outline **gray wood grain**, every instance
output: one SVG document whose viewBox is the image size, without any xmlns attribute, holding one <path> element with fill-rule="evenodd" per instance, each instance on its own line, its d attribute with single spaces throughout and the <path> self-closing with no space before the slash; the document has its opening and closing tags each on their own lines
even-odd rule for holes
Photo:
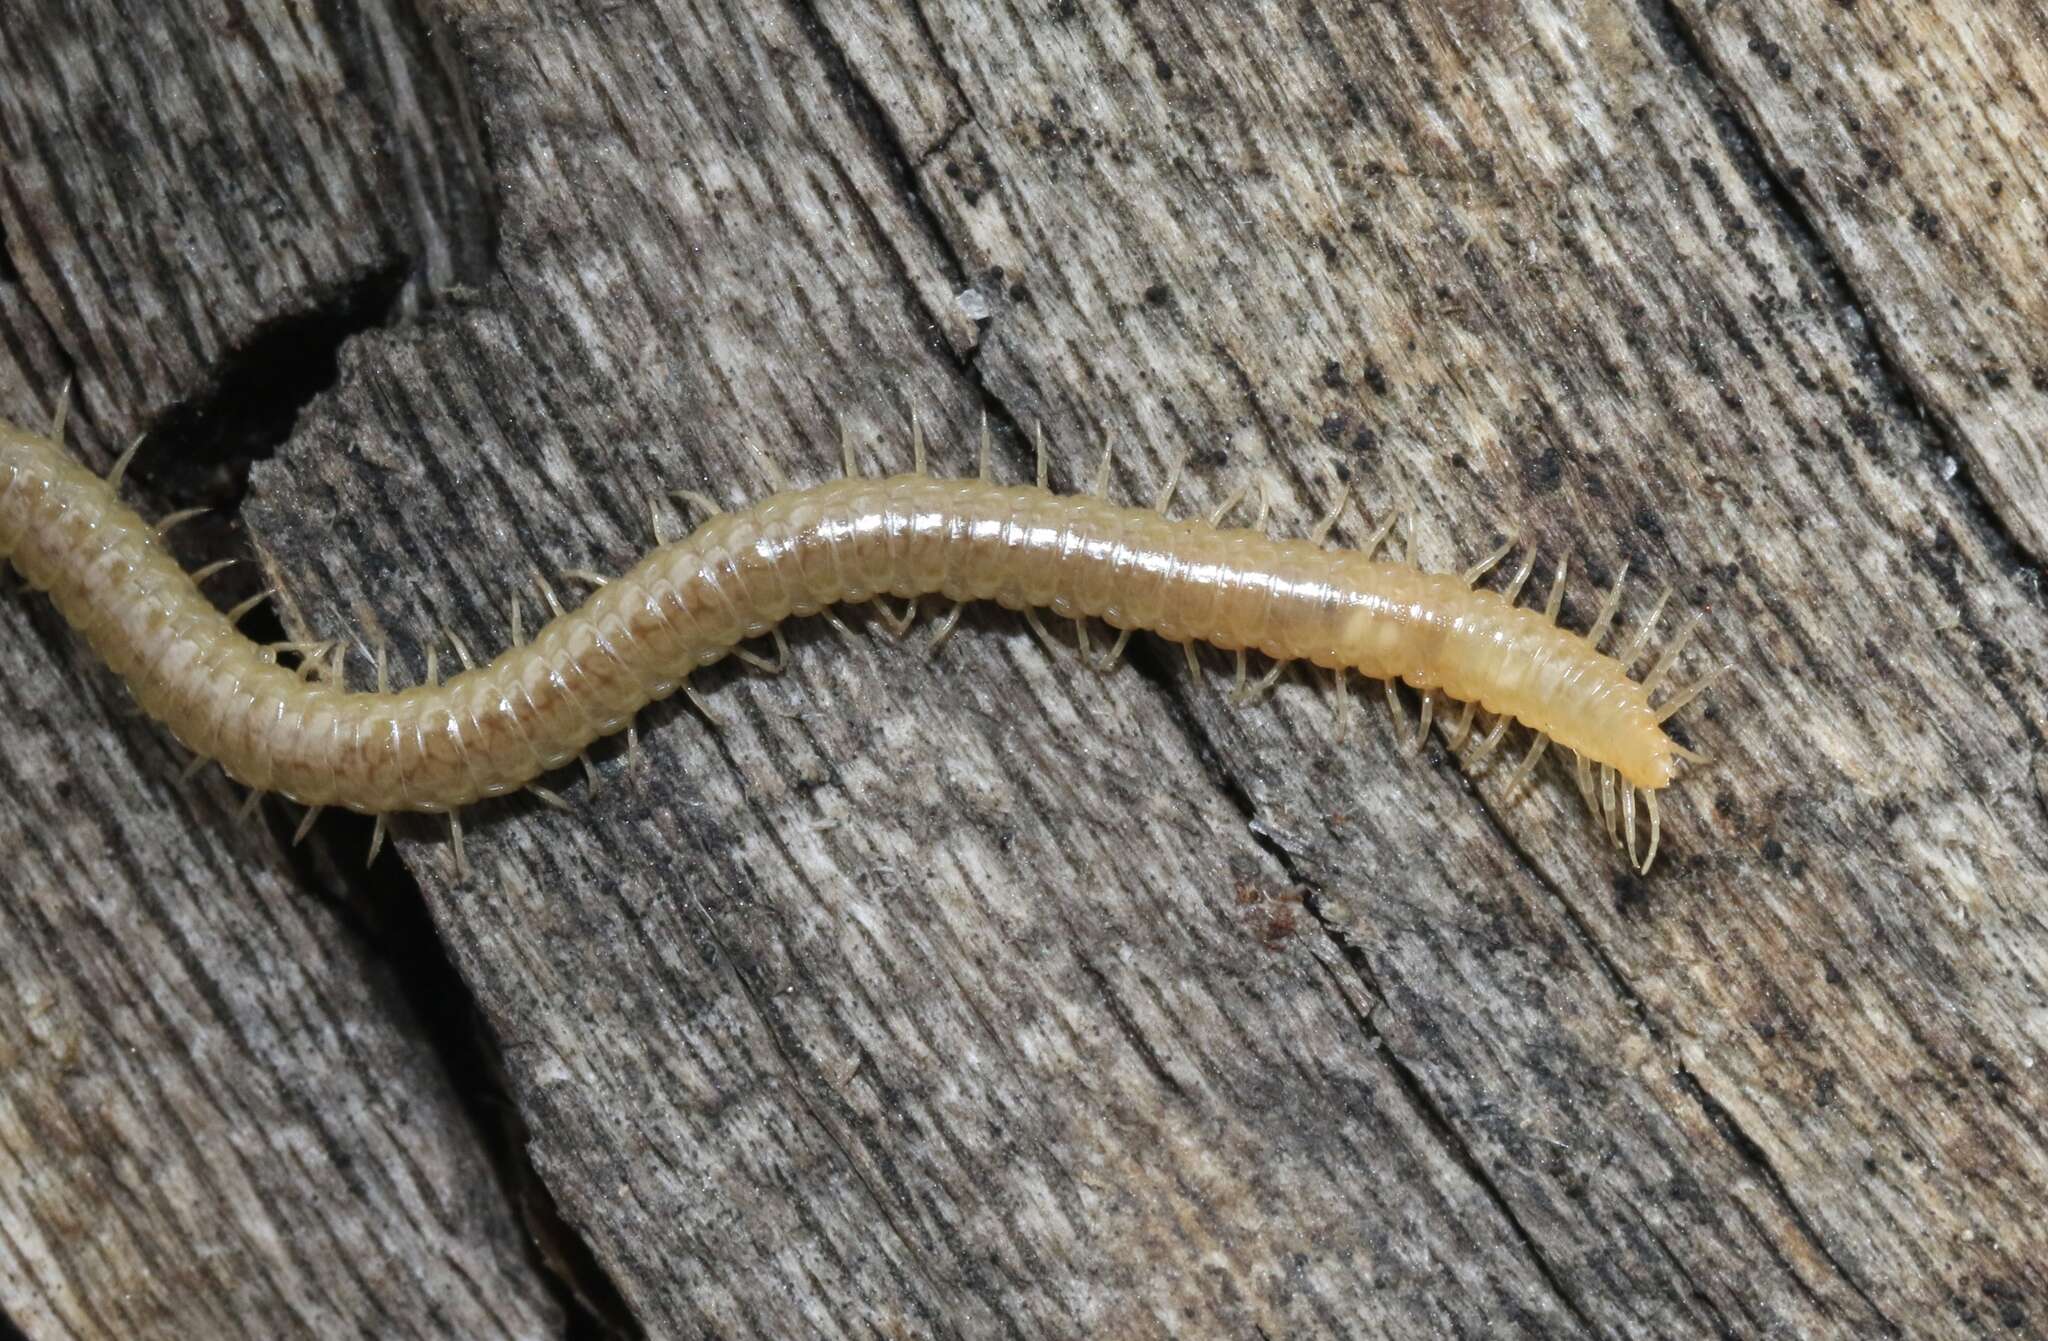
<svg viewBox="0 0 2048 1341">
<path fill-rule="evenodd" d="M 0 624 L 0 1070 L 0 1330 L 33 1338 L 327 1335 L 546 1335 L 562 1326 L 498 1174 L 381 948 L 320 895 L 267 822 L 239 817 L 240 800 L 220 781 L 179 784 L 183 761 L 39 598 L 8 581 Z M 238 29 L 213 6 L 166 6 L 123 28 L 109 7 L 50 7 L 0 23 L 0 418 L 44 426 L 75 372 L 81 390 L 68 441 L 99 468 L 171 403 L 210 421 L 236 419 L 246 407 L 191 400 L 225 379 L 260 329 L 307 330 L 361 265 L 404 265 L 377 210 L 327 196 L 278 210 L 284 178 L 305 185 L 381 158 L 385 147 L 343 103 L 334 49 L 270 9 Z M 185 459 L 207 429 L 166 432 L 142 457 L 130 488 L 154 510 L 195 501 L 157 488 L 158 469 Z M 420 263 L 419 290 L 467 265 L 452 245 Z M 280 177 L 190 175 L 196 164 L 267 161 Z M 185 475 L 216 502 L 234 486 L 219 462 Z M 179 534 L 204 546 L 241 542 L 197 523 Z M 331 114 L 356 141 L 316 134 Z M 429 160 L 452 152 L 438 137 L 419 146 Z M 205 314 L 196 328 L 175 319 L 187 307 Z M 245 377 L 239 395 L 272 395 Z M 463 237 L 459 216 L 436 235 Z"/>
<path fill-rule="evenodd" d="M 437 29 L 470 70 L 477 128 L 501 206 L 495 278 L 418 322 L 349 342 L 338 383 L 253 481 L 244 519 L 293 629 L 383 645 L 416 677 L 429 644 L 496 650 L 530 573 L 630 563 L 671 486 L 742 500 L 766 488 L 762 455 L 801 481 L 833 472 L 840 416 L 871 468 L 904 464 L 912 409 L 961 473 L 985 411 L 1009 473 L 1029 472 L 1028 430 L 1043 422 L 1068 487 L 1115 441 L 1117 495 L 1146 498 L 1183 451 L 1196 459 L 1181 507 L 1206 509 L 1248 476 L 1269 487 L 1279 530 L 1305 529 L 1345 472 L 1375 513 L 1409 502 L 1420 558 L 1452 568 L 1516 527 L 1573 561 L 1570 622 L 1624 561 L 1712 617 L 1688 673 L 1727 657 L 1741 673 L 1682 729 L 1719 762 L 1674 789 L 1664 862 L 1648 881 L 1624 873 L 1553 765 L 1522 800 L 1434 747 L 1410 762 L 1380 726 L 1335 743 L 1327 695 L 1290 678 L 1265 705 L 1234 710 L 1154 644 L 1106 680 L 1048 660 L 1017 620 L 977 612 L 941 652 L 799 624 L 783 678 L 724 668 L 699 677 L 719 722 L 672 703 L 643 715 L 637 765 L 619 748 L 556 780 L 576 815 L 515 799 L 468 816 L 469 882 L 434 825 L 402 825 L 398 844 L 501 1047 L 538 1170 L 650 1335 L 2028 1335 L 2046 1309 L 2042 1048 L 2048 1047 L 2043 614 L 2023 531 L 2022 400 L 1968 410 L 1949 337 L 2025 338 L 2001 313 L 1945 330 L 1930 313 L 1962 282 L 1857 238 L 1838 197 L 1776 187 L 1819 103 L 1750 89 L 1734 14 L 1603 3 L 1253 6 L 1225 21 L 1194 9 L 1002 3 L 532 5 L 499 0 L 454 8 Z M 1866 45 L 1843 24 L 1827 40 L 1906 84 L 1954 81 L 1959 45 Z M 1982 254 L 2018 295 L 2044 241 L 2016 226 Z"/>
<path fill-rule="evenodd" d="M 1769 167 L 1794 195 L 1870 318 L 1875 342 L 1943 432 L 1942 447 L 1983 491 L 1996 516 L 2037 564 L 2048 551 L 2048 356 L 2041 345 L 2048 309 L 2038 270 L 2048 213 L 2048 13 L 2036 2 L 1757 7 L 1676 2 L 1674 30 L 1701 49 L 1763 149 Z"/>
</svg>

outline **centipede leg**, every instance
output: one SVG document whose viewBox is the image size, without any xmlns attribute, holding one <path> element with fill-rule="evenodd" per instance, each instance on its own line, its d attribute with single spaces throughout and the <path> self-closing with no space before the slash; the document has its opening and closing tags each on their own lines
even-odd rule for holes
<svg viewBox="0 0 2048 1341">
<path fill-rule="evenodd" d="M 978 461 L 978 478 L 985 483 L 991 481 L 991 436 L 987 414 L 985 409 L 980 415 L 980 427 Z M 850 447 L 848 453 L 848 463 L 851 464 Z"/>
<path fill-rule="evenodd" d="M 1458 720 L 1447 741 L 1447 747 L 1453 754 L 1461 749 L 1469 738 L 1476 717 L 1477 707 L 1476 701 L 1468 700 L 1463 704 Z"/>
<path fill-rule="evenodd" d="M 1393 726 L 1395 738 L 1401 753 L 1407 754 L 1413 738 L 1408 729 L 1405 711 L 1400 702 L 1395 680 L 1389 677 L 1383 683 L 1385 700 Z"/>
<path fill-rule="evenodd" d="M 559 794 L 548 788 L 534 783 L 528 783 L 524 789 L 552 808 L 564 812 L 571 811 L 572 807 L 568 801 Z"/>
<path fill-rule="evenodd" d="M 1035 426 L 1036 468 L 1036 484 L 1039 489 L 1044 490 L 1049 487 L 1049 460 L 1043 424 L 1041 420 Z"/>
<path fill-rule="evenodd" d="M 1611 839 L 1615 836 L 1616 804 L 1615 788 L 1616 774 L 1611 767 L 1602 764 L 1599 771 L 1600 793 L 1600 810 L 1604 828 Z"/>
<path fill-rule="evenodd" d="M 533 579 L 549 610 L 554 617 L 559 618 L 568 613 L 551 585 L 536 567 L 532 572 Z"/>
<path fill-rule="evenodd" d="M 451 809 L 447 816 L 449 823 L 450 837 L 457 877 L 459 881 L 468 882 L 471 872 L 466 856 L 463 827 L 459 815 Z"/>
<path fill-rule="evenodd" d="M 1333 736 L 1336 743 L 1344 743 L 1350 738 L 1350 694 L 1348 688 L 1349 667 L 1339 666 L 1332 673 L 1332 686 L 1334 701 L 1334 721 Z"/>
<path fill-rule="evenodd" d="M 1486 736 L 1482 738 L 1468 759 L 1468 763 L 1477 764 L 1490 757 L 1502 742 L 1514 719 L 1508 713 L 1500 713 Z"/>
<path fill-rule="evenodd" d="M 245 824 L 254 817 L 260 807 L 264 792 L 253 788 L 237 810 L 237 819 Z"/>
<path fill-rule="evenodd" d="M 1621 801 L 1623 820 L 1623 845 L 1631 865 L 1636 864 L 1636 789 L 1631 785 L 1624 784 L 1622 788 Z"/>
<path fill-rule="evenodd" d="M 677 488 L 669 491 L 671 498 L 684 502 L 697 509 L 707 519 L 723 515 L 725 510 L 716 500 L 705 494 L 694 490 Z"/>
<path fill-rule="evenodd" d="M 212 509 L 204 507 L 194 507 L 176 511 L 167 515 L 155 523 L 153 529 L 156 536 L 160 539 L 178 526 L 204 515 Z"/>
<path fill-rule="evenodd" d="M 1625 561 L 1618 571 L 1614 582 L 1599 608 L 1594 621 L 1585 636 L 1590 646 L 1596 649 L 1608 630 L 1619 607 L 1630 564 Z"/>
<path fill-rule="evenodd" d="M 1220 527 L 1225 518 L 1241 504 L 1250 490 L 1250 481 L 1242 482 L 1230 493 L 1222 501 L 1211 513 L 1208 520 L 1211 526 Z"/>
<path fill-rule="evenodd" d="M 106 476 L 108 487 L 115 492 L 119 490 L 129 467 L 145 440 L 147 434 L 139 434 L 117 459 Z"/>
<path fill-rule="evenodd" d="M 1193 687 L 1200 690 L 1205 684 L 1205 674 L 1197 656 L 1194 640 L 1189 640 L 1181 643 Z"/>
<path fill-rule="evenodd" d="M 1513 799 L 1521 786 L 1531 775 L 1550 742 L 1550 738 L 1539 731 L 1529 749 L 1511 774 L 1502 793 L 1504 799 Z"/>
<path fill-rule="evenodd" d="M 275 587 L 266 589 L 242 601 L 226 612 L 226 619 L 231 626 L 238 624 L 240 619 L 277 594 Z"/>
<path fill-rule="evenodd" d="M 1643 691 L 1646 698 L 1658 688 L 1679 656 L 1695 634 L 1704 616 L 1695 611 L 1686 620 L 1660 655 L 1650 671 L 1642 681 Z"/>
<path fill-rule="evenodd" d="M 1096 497 L 1106 499 L 1112 460 L 1112 440 L 1106 438 L 1102 455 L 1091 481 L 1090 494 Z"/>
<path fill-rule="evenodd" d="M 908 635 L 918 615 L 918 598 L 910 598 L 900 616 L 890 609 L 883 598 L 876 596 L 872 601 L 879 617 L 895 638 L 900 639 Z"/>
<path fill-rule="evenodd" d="M 776 656 L 772 659 L 764 657 L 742 646 L 736 645 L 732 649 L 735 656 L 750 666 L 770 674 L 781 674 L 787 667 L 789 653 L 786 640 L 779 626 L 770 629 L 769 634 L 776 647 Z"/>
<path fill-rule="evenodd" d="M 1544 611 L 1546 622 L 1555 625 L 1562 606 L 1563 594 L 1569 569 L 1569 558 L 1561 558 L 1554 576 L 1545 604 Z"/>
<path fill-rule="evenodd" d="M 1153 505 L 1152 511 L 1165 515 L 1179 486 L 1188 458 L 1185 451 L 1175 459 L 1169 470 L 1167 478 Z"/>
<path fill-rule="evenodd" d="M 749 442 L 749 447 L 757 462 L 769 479 L 772 491 L 778 493 L 789 492 L 791 487 L 789 479 L 778 462 L 758 444 Z"/>
<path fill-rule="evenodd" d="M 588 568 L 578 567 L 563 570 L 561 574 L 564 578 L 580 582 L 594 589 L 600 589 L 608 585 L 611 579 Z"/>
<path fill-rule="evenodd" d="M 1351 498 L 1352 488 L 1350 481 L 1340 481 L 1340 487 L 1336 498 L 1330 509 L 1316 524 L 1309 533 L 1310 542 L 1319 546 L 1325 543 L 1347 507 Z"/>
<path fill-rule="evenodd" d="M 834 609 L 828 608 L 820 612 L 827 624 L 848 640 L 854 640 L 856 636 L 854 631 Z"/>
<path fill-rule="evenodd" d="M 965 603 L 955 601 L 950 609 L 938 622 L 925 650 L 927 656 L 935 655 L 952 635 L 961 620 Z"/>
<path fill-rule="evenodd" d="M 366 868 L 374 865 L 384 843 L 387 830 L 387 816 L 379 813 L 375 818 L 372 835 L 365 863 Z"/>
<path fill-rule="evenodd" d="M 1625 669 L 1633 665 L 1653 634 L 1658 621 L 1670 599 L 1671 589 L 1667 586 L 1660 591 L 1643 623 L 1625 645 L 1615 654 L 1615 658 Z"/>
<path fill-rule="evenodd" d="M 1649 838 L 1647 851 L 1639 872 L 1647 877 L 1658 851 L 1660 836 L 1660 815 L 1656 792 L 1645 792 L 1644 797 L 1649 823 Z"/>
<path fill-rule="evenodd" d="M 910 411 L 910 419 L 913 455 L 913 474 L 922 477 L 928 474 L 928 463 L 925 439 L 920 418 L 914 408 Z"/>
<path fill-rule="evenodd" d="M 300 846 L 324 811 L 324 807 L 317 805 L 308 808 L 295 829 L 291 841 L 292 847 Z"/>
<path fill-rule="evenodd" d="M 1045 627 L 1035 608 L 1026 606 L 1024 613 L 1027 622 L 1049 654 L 1057 660 L 1063 650 Z"/>
<path fill-rule="evenodd" d="M 63 443 L 72 395 L 73 377 L 67 376 L 60 389 L 47 436 L 60 447 Z"/>
<path fill-rule="evenodd" d="M 1098 674 L 1106 675 L 1113 671 L 1122 660 L 1133 630 L 1127 628 L 1120 631 L 1110 648 L 1099 658 L 1094 655 L 1085 620 L 1076 618 L 1075 622 L 1080 659 L 1088 669 Z"/>
<path fill-rule="evenodd" d="M 178 781 L 182 784 L 189 784 L 211 761 L 210 757 L 203 755 L 197 755 L 184 766 L 180 773 Z"/>
<path fill-rule="evenodd" d="M 693 686 L 685 684 L 682 692 L 714 730 L 724 732 L 727 728 L 726 722 L 713 708 L 707 699 Z"/>
<path fill-rule="evenodd" d="M 1419 724 L 1413 744 L 1404 752 L 1411 754 L 1419 753 L 1427 742 L 1433 719 L 1435 707 L 1435 694 L 1424 692 L 1421 697 L 1421 704 Z"/>
<path fill-rule="evenodd" d="M 1524 552 L 1523 559 L 1514 577 L 1502 593 L 1504 599 L 1510 606 L 1515 604 L 1533 571 L 1536 558 L 1536 548 L 1533 541 Z"/>
<path fill-rule="evenodd" d="M 858 474 L 853 445 L 849 429 L 842 414 L 839 418 L 840 440 L 843 473 L 846 478 L 855 478 Z M 984 442 L 986 439 L 986 418 L 984 414 Z"/>
</svg>

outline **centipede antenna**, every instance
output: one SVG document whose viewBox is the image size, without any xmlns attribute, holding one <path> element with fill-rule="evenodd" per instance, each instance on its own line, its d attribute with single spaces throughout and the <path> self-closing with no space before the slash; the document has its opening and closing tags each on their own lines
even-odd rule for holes
<svg viewBox="0 0 2048 1341">
<path fill-rule="evenodd" d="M 1461 574 L 1461 578 L 1465 586 L 1471 587 L 1495 567 L 1520 541 L 1519 534 L 1510 534 L 1499 546 Z"/>
<path fill-rule="evenodd" d="M 204 507 L 193 507 L 180 510 L 167 515 L 154 524 L 154 533 L 160 539 L 174 528 L 205 514 L 212 509 Z"/>
<path fill-rule="evenodd" d="M 921 477 L 927 474 L 927 456 L 925 440 L 920 419 L 914 407 L 910 414 L 913 457 L 913 473 Z"/>
<path fill-rule="evenodd" d="M 1153 506 L 1153 510 L 1164 515 L 1169 507 L 1176 492 L 1188 460 L 1188 453 L 1184 450 L 1175 460 L 1169 470 L 1167 478 Z"/>
<path fill-rule="evenodd" d="M 192 581 L 197 585 L 225 570 L 242 562 L 240 558 L 231 557 L 214 561 L 194 571 L 191 575 Z"/>
<path fill-rule="evenodd" d="M 1469 738 L 1475 720 L 1477 708 L 1476 700 L 1465 700 L 1456 725 L 1452 731 L 1447 742 L 1448 749 L 1454 753 L 1461 749 Z"/>
<path fill-rule="evenodd" d="M 458 880 L 466 882 L 470 877 L 471 872 L 466 857 L 463 828 L 459 815 L 452 808 L 447 814 L 449 825 L 451 843 Z"/>
<path fill-rule="evenodd" d="M 1534 769 L 1550 743 L 1550 737 L 1538 731 L 1530 747 L 1509 777 L 1502 794 L 1504 799 L 1512 799 L 1524 783 L 1533 773 Z"/>
<path fill-rule="evenodd" d="M 1629 569 L 1629 563 L 1624 561 L 1617 574 L 1614 582 L 1599 608 L 1593 623 L 1585 635 L 1589 645 L 1596 649 L 1608 630 L 1619 607 L 1625 582 Z"/>
<path fill-rule="evenodd" d="M 918 599 L 914 597 L 908 600 L 900 616 L 890 609 L 884 599 L 878 595 L 871 599 L 879 617 L 895 638 L 901 639 L 906 636 L 914 625 L 918 612 Z"/>
<path fill-rule="evenodd" d="M 1680 654 L 1696 632 L 1703 618 L 1699 612 L 1693 612 L 1685 621 L 1661 654 L 1642 683 L 1645 699 L 1658 688 Z"/>
<path fill-rule="evenodd" d="M 261 801 L 265 793 L 259 789 L 252 788 L 237 810 L 237 817 L 239 821 L 246 822 L 253 818 L 260 806 Z"/>
<path fill-rule="evenodd" d="M 562 577 L 583 583 L 595 589 L 608 585 L 611 579 L 588 568 L 579 567 L 562 570 Z"/>
<path fill-rule="evenodd" d="M 1192 684 L 1197 690 L 1205 685 L 1205 674 L 1196 654 L 1194 642 L 1190 640 L 1181 643 Z"/>
<path fill-rule="evenodd" d="M 324 806 L 316 805 L 307 809 L 294 831 L 290 844 L 295 847 L 302 843 L 325 810 Z"/>
<path fill-rule="evenodd" d="M 1316 546 L 1325 543 L 1348 505 L 1352 487 L 1349 481 L 1340 480 L 1340 486 L 1335 500 L 1328 512 L 1319 520 L 1309 533 L 1309 538 Z"/>
<path fill-rule="evenodd" d="M 1036 457 L 1036 486 L 1042 490 L 1048 488 L 1049 476 L 1049 461 L 1042 420 L 1035 425 Z"/>
<path fill-rule="evenodd" d="M 1517 602 L 1521 593 L 1533 570 L 1536 558 L 1536 546 L 1532 541 L 1524 553 L 1522 561 L 1514 577 L 1502 593 L 1507 603 L 1512 606 Z"/>
<path fill-rule="evenodd" d="M 1545 606 L 1545 621 L 1554 625 L 1561 610 L 1563 595 L 1569 569 L 1569 562 L 1568 558 L 1561 558 L 1552 582 Z"/>
<path fill-rule="evenodd" d="M 1250 481 L 1241 482 L 1212 512 L 1209 518 L 1210 526 L 1220 526 L 1224 519 L 1243 501 L 1250 489 Z"/>
<path fill-rule="evenodd" d="M 983 482 L 989 482 L 991 478 L 991 437 L 987 413 L 984 408 L 980 417 L 980 428 L 978 462 L 978 478 Z"/>
<path fill-rule="evenodd" d="M 373 866 L 383 846 L 387 830 L 387 816 L 383 814 L 376 815 L 372 836 L 365 863 L 366 868 Z"/>
<path fill-rule="evenodd" d="M 1659 846 L 1660 834 L 1660 815 L 1656 792 L 1644 792 L 1649 825 L 1649 838 L 1647 851 L 1639 872 L 1646 877 L 1656 857 Z"/>
<path fill-rule="evenodd" d="M 933 635 L 927 644 L 925 651 L 927 656 L 935 655 L 950 637 L 959 624 L 964 608 L 964 603 L 955 601 L 949 611 L 938 621 Z"/>
<path fill-rule="evenodd" d="M 1643 623 L 1621 650 L 1616 653 L 1616 659 L 1625 669 L 1633 664 L 1647 644 L 1672 594 L 1671 589 L 1667 586 L 1660 591 Z"/>
<path fill-rule="evenodd" d="M 572 809 L 571 804 L 558 793 L 546 787 L 529 782 L 525 789 L 545 804 L 557 810 L 567 812 Z"/>
<path fill-rule="evenodd" d="M 1669 747 L 1674 754 L 1684 761 L 1698 765 L 1704 765 L 1712 762 L 1712 756 L 1686 747 L 1673 741 L 1669 743 Z"/>
<path fill-rule="evenodd" d="M 225 616 L 231 626 L 237 624 L 241 618 L 277 593 L 276 588 L 267 588 L 262 591 L 242 601 L 227 611 Z"/>
<path fill-rule="evenodd" d="M 700 511 L 706 519 L 722 515 L 725 510 L 716 500 L 701 492 L 689 489 L 678 488 L 669 490 L 670 497 L 686 503 Z"/>
<path fill-rule="evenodd" d="M 537 567 L 531 570 L 533 579 L 545 603 L 554 617 L 560 618 L 567 612 L 551 585 Z"/>
<path fill-rule="evenodd" d="M 116 460 L 106 476 L 106 481 L 110 490 L 118 492 L 129 466 L 145 441 L 146 434 L 139 434 Z"/>
<path fill-rule="evenodd" d="M 773 492 L 788 492 L 791 486 L 787 476 L 777 461 L 761 445 L 749 443 L 750 449 L 770 481 Z"/>
<path fill-rule="evenodd" d="M 850 431 L 842 413 L 839 417 L 840 441 L 844 477 L 853 478 L 858 474 Z"/>
<path fill-rule="evenodd" d="M 68 375 L 61 386 L 52 417 L 48 437 L 62 447 L 70 408 L 74 378 Z"/>
<path fill-rule="evenodd" d="M 178 781 L 182 784 L 190 783 L 211 760 L 206 755 L 195 755 L 181 770 Z"/>
<path fill-rule="evenodd" d="M 1103 451 L 1091 481 L 1090 492 L 1093 496 L 1106 500 L 1111 470 L 1113 451 L 1113 439 L 1105 436 Z"/>
</svg>

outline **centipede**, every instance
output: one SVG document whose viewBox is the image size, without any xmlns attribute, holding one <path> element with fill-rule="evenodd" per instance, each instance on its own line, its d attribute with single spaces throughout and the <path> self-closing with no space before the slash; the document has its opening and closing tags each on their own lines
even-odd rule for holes
<svg viewBox="0 0 2048 1341">
<path fill-rule="evenodd" d="M 424 684 L 395 689 L 380 649 L 374 688 L 349 688 L 345 642 L 257 642 L 238 627 L 269 590 L 224 611 L 201 588 L 227 560 L 188 572 L 165 544 L 166 533 L 197 510 L 146 521 L 119 493 L 139 440 L 101 477 L 64 450 L 64 396 L 47 433 L 0 423 L 0 556 L 42 593 L 151 716 L 192 754 L 192 770 L 215 762 L 256 801 L 275 794 L 306 808 L 295 842 L 328 806 L 374 815 L 373 858 L 390 816 L 408 811 L 447 815 L 458 873 L 467 875 L 460 812 L 481 800 L 525 790 L 559 809 L 568 804 L 541 779 L 633 724 L 647 704 L 691 689 L 690 674 L 732 655 L 772 668 L 787 656 L 784 621 L 890 599 L 911 603 L 894 621 L 902 629 L 926 598 L 947 603 L 932 639 L 942 643 L 972 601 L 1018 610 L 1051 646 L 1040 611 L 1076 622 L 1076 651 L 1093 670 L 1112 669 L 1140 630 L 1181 647 L 1199 680 L 1198 643 L 1236 655 L 1235 697 L 1256 698 L 1288 667 L 1320 667 L 1348 711 L 1350 675 L 1380 682 L 1409 752 L 1437 730 L 1449 751 L 1473 764 L 1492 759 L 1513 726 L 1530 735 L 1504 792 L 1516 796 L 1552 743 L 1567 753 L 1585 806 L 1635 870 L 1648 875 L 1661 843 L 1660 793 L 1702 755 L 1670 737 L 1664 723 L 1731 668 L 1724 663 L 1655 702 L 1701 622 L 1689 616 L 1636 679 L 1670 594 L 1668 587 L 1624 643 L 1603 652 L 1623 600 L 1624 564 L 1584 633 L 1559 624 L 1567 567 L 1560 562 L 1540 608 L 1518 603 L 1536 559 L 1532 546 L 1503 588 L 1480 585 L 1516 547 L 1514 537 L 1463 572 L 1430 572 L 1386 549 L 1401 514 L 1391 510 L 1357 549 L 1327 543 L 1353 493 L 1349 482 L 1305 538 L 1269 536 L 1263 504 L 1252 527 L 1225 525 L 1246 498 L 1242 488 L 1204 517 L 1171 516 L 1181 465 L 1147 507 L 1109 501 L 1107 450 L 1087 491 L 1051 490 L 1044 437 L 1039 434 L 1036 483 L 995 482 L 985 421 L 973 478 L 933 476 L 922 430 L 913 418 L 910 473 L 863 475 L 842 428 L 843 477 L 797 488 L 775 473 L 773 492 L 733 511 L 696 492 L 672 491 L 703 516 L 687 535 L 666 536 L 656 511 L 655 546 L 623 574 L 580 573 L 592 592 L 571 609 L 542 581 L 550 617 L 527 639 L 515 601 L 509 647 L 480 664 L 455 640 L 462 669 L 444 680 L 431 650 Z M 1091 619 L 1116 632 L 1099 653 L 1087 637 Z M 762 637 L 775 641 L 775 662 L 748 648 Z M 1246 673 L 1254 652 L 1272 663 L 1258 678 Z M 1412 720 L 1402 705 L 1400 683 L 1420 703 Z"/>
</svg>

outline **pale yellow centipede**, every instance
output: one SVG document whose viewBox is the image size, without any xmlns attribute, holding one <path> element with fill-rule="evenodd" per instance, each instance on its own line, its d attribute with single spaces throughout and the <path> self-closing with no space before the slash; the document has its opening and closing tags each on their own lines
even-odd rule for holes
<svg viewBox="0 0 2048 1341">
<path fill-rule="evenodd" d="M 1210 521 L 1169 519 L 1172 480 L 1153 509 L 1118 506 L 1092 494 L 1059 496 L 1046 488 L 1042 442 L 1037 486 L 991 483 L 985 430 L 979 479 L 944 480 L 926 474 L 923 436 L 913 431 L 916 472 L 887 478 L 849 477 L 804 489 L 783 488 L 740 512 L 715 514 L 688 537 L 660 544 L 634 567 L 487 664 L 408 690 L 362 692 L 306 676 L 322 649 L 290 646 L 311 659 L 295 671 L 236 629 L 246 606 L 221 612 L 166 550 L 160 532 L 117 497 L 126 456 L 103 480 L 64 455 L 61 418 L 48 437 L 0 423 L 0 550 L 124 680 L 144 710 L 254 793 L 277 793 L 311 808 L 449 813 L 461 863 L 459 808 L 525 786 L 554 801 L 534 780 L 629 724 L 643 706 L 685 687 L 687 676 L 794 617 L 880 596 L 939 596 L 957 603 L 990 599 L 1010 608 L 1101 620 L 1120 630 L 1112 661 L 1134 629 L 1191 647 L 1198 641 L 1239 653 L 1256 648 L 1281 666 L 1300 659 L 1343 675 L 1403 681 L 1422 694 L 1421 741 L 1438 700 L 1462 706 L 1448 743 L 1461 749 L 1480 709 L 1498 718 L 1477 749 L 1489 753 L 1512 721 L 1536 733 L 1509 784 L 1512 792 L 1553 740 L 1574 754 L 1581 795 L 1635 862 L 1638 791 L 1645 799 L 1648 834 L 1640 869 L 1647 872 L 1659 845 L 1657 794 L 1692 753 L 1668 737 L 1660 725 L 1715 677 L 1650 703 L 1698 622 L 1689 620 L 1640 682 L 1630 676 L 1664 601 L 1616 655 L 1598 650 L 1619 606 L 1619 579 L 1583 636 L 1558 626 L 1562 568 L 1541 611 L 1515 606 L 1528 563 L 1504 593 L 1473 586 L 1508 550 L 1457 576 L 1375 558 L 1391 521 L 1356 552 L 1322 547 L 1344 500 L 1305 541 L 1280 540 Z"/>
</svg>

